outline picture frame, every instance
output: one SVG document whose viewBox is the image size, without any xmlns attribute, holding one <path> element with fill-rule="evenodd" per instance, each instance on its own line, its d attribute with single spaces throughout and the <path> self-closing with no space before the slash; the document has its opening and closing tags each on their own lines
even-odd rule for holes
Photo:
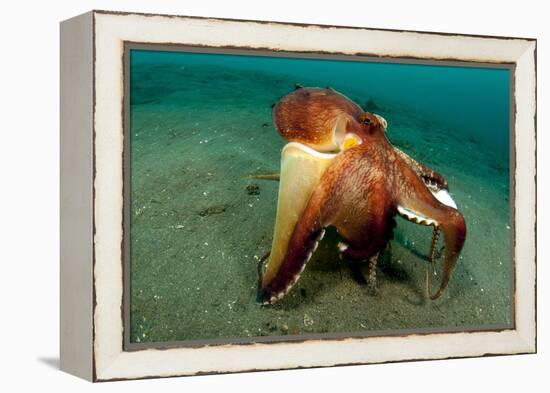
<svg viewBox="0 0 550 393">
<path fill-rule="evenodd" d="M 62 370 L 91 381 L 102 381 L 269 370 L 530 353 L 536 353 L 536 39 L 496 37 L 336 26 L 313 25 L 100 11 L 92 11 L 61 23 L 61 150 L 60 357 Z M 128 49 L 146 47 L 239 53 L 249 51 L 306 57 L 335 56 L 391 62 L 448 64 L 456 62 L 507 66 L 512 71 L 511 162 L 513 297 L 513 323 L 509 327 L 474 331 L 453 330 L 370 335 L 312 335 L 292 340 L 253 339 L 216 341 L 153 347 L 134 345 L 129 341 L 128 246 L 128 148 L 127 126 L 128 120 Z"/>
</svg>

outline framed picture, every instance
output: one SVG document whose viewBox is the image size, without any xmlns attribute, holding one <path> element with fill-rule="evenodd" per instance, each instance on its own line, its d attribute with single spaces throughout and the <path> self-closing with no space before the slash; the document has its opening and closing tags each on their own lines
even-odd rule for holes
<svg viewBox="0 0 550 393">
<path fill-rule="evenodd" d="M 93 11 L 61 23 L 61 369 L 81 377 L 96 381 L 511 354 L 536 352 L 536 43 L 534 39 L 466 35 Z"/>
</svg>

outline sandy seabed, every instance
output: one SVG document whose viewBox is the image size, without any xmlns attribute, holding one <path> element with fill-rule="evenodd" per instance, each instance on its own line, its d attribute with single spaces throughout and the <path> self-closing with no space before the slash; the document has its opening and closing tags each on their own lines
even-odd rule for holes
<svg viewBox="0 0 550 393">
<path fill-rule="evenodd" d="M 277 202 L 278 182 L 253 179 L 249 175 L 279 172 L 280 151 L 285 143 L 272 126 L 271 105 L 294 88 L 296 82 L 310 86 L 324 86 L 321 81 L 295 80 L 287 76 L 201 66 L 149 65 L 140 67 L 132 77 L 131 130 L 131 198 L 130 341 L 135 342 L 162 342 L 188 340 L 249 338 L 263 336 L 285 337 L 315 333 L 397 333 L 404 329 L 457 329 L 461 330 L 501 328 L 512 324 L 513 306 L 511 300 L 513 267 L 510 252 L 509 165 L 473 138 L 462 138 L 459 132 L 425 114 L 357 92 L 341 90 L 362 105 L 372 98 L 379 107 L 376 111 L 387 119 L 389 140 L 413 157 L 443 174 L 449 182 L 451 194 L 466 218 L 468 237 L 448 289 L 441 300 L 425 303 L 423 299 L 423 280 L 432 230 L 398 218 L 394 239 L 378 264 L 378 293 L 374 295 L 355 280 L 349 265 L 339 260 L 336 245 L 339 236 L 330 229 L 296 285 L 283 300 L 272 306 L 264 307 L 256 303 L 257 261 L 270 250 Z M 437 288 L 439 275 L 432 277 L 432 292 Z M 439 258 L 436 273 L 442 267 Z"/>
</svg>

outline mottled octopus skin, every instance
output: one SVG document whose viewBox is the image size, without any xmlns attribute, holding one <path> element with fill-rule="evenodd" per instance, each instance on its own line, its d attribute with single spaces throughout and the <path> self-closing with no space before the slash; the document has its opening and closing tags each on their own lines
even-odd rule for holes
<svg viewBox="0 0 550 393">
<path fill-rule="evenodd" d="M 331 151 L 338 147 L 333 145 L 332 138 L 335 127 L 341 128 L 343 132 L 351 132 L 360 130 L 358 120 L 363 111 L 358 105 L 341 94 L 331 89 L 311 88 L 300 88 L 282 98 L 273 109 L 273 121 L 280 134 L 288 140 L 303 143 L 319 151 Z M 340 121 L 342 126 L 337 126 Z"/>
<path fill-rule="evenodd" d="M 286 95 L 274 106 L 272 115 L 274 124 L 281 135 L 290 142 L 299 142 L 309 146 L 319 151 L 332 151 L 338 148 L 332 140 L 335 128 L 342 133 L 351 133 L 357 135 L 360 139 L 365 139 L 361 118 L 365 113 L 361 107 L 345 96 L 332 89 L 310 87 L 298 89 Z M 449 189 L 447 181 L 438 173 L 418 162 L 397 148 L 393 147 L 396 151 L 418 175 L 422 177 L 427 185 L 437 188 Z"/>
<path fill-rule="evenodd" d="M 457 210 L 441 203 L 433 196 L 428 187 L 446 187 L 446 183 L 440 175 L 431 177 L 427 169 L 390 144 L 385 135 L 385 128 L 379 117 L 367 112 L 356 113 L 354 108 L 349 120 L 354 132 L 361 137 L 362 143 L 341 152 L 335 157 L 321 177 L 319 184 L 313 192 L 302 215 L 294 227 L 283 262 L 276 275 L 268 281 L 261 281 L 258 290 L 258 300 L 263 303 L 272 303 L 284 295 L 296 281 L 315 248 L 324 228 L 334 225 L 348 246 L 342 253 L 348 259 L 367 260 L 383 250 L 392 236 L 394 218 L 398 211 L 398 206 L 407 209 L 431 220 L 435 228 L 442 230 L 445 244 L 445 257 L 441 285 L 432 299 L 439 298 L 447 286 L 466 237 L 466 225 L 463 215 Z M 286 111 L 279 111 L 280 102 L 275 108 L 274 115 L 277 127 L 281 126 L 281 132 L 287 139 L 307 144 L 308 138 L 299 139 L 283 126 L 287 120 Z M 303 130 L 315 128 L 319 130 L 330 128 L 329 116 L 325 116 L 320 123 L 309 119 L 313 114 L 309 111 L 302 124 L 297 119 L 292 120 L 294 125 L 303 124 Z M 309 105 L 297 100 L 297 93 L 305 89 L 300 89 L 293 93 L 293 103 L 299 107 Z M 348 99 L 342 96 L 345 112 L 350 108 Z M 338 115 L 337 108 L 331 108 L 331 100 L 328 104 L 328 112 Z M 328 95 L 338 103 L 339 98 L 329 91 Z M 319 89 L 306 89 L 316 94 Z M 317 110 L 322 114 L 322 105 Z M 300 112 L 295 116 L 300 117 Z"/>
</svg>

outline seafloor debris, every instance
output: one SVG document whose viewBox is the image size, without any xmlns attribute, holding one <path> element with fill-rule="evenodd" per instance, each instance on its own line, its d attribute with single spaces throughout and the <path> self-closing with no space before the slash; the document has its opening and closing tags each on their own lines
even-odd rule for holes
<svg viewBox="0 0 550 393">
<path fill-rule="evenodd" d="M 259 195 L 260 193 L 260 187 L 256 184 L 250 184 L 246 186 L 246 190 L 248 195 Z"/>
<path fill-rule="evenodd" d="M 200 211 L 199 212 L 198 214 L 202 217 L 218 214 L 224 213 L 226 209 L 227 208 L 223 205 L 215 205 L 206 208 Z"/>
</svg>

